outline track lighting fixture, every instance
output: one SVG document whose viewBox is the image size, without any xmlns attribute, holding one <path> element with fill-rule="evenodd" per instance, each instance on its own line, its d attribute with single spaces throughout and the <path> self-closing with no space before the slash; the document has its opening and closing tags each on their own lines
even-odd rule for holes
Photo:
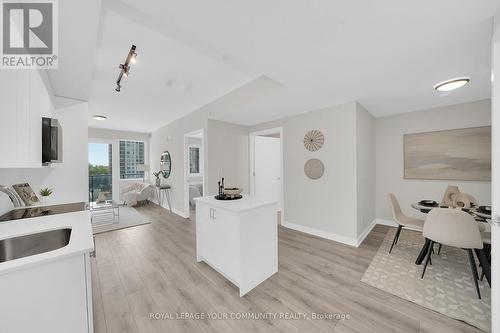
<svg viewBox="0 0 500 333">
<path fill-rule="evenodd" d="M 128 77 L 130 70 L 130 64 L 136 62 L 136 58 L 137 54 L 135 51 L 137 46 L 133 45 L 132 45 L 124 63 L 119 65 L 120 71 L 118 78 L 116 82 L 116 86 L 115 91 L 120 92 L 121 90 L 121 81 L 123 77 L 123 76 Z"/>
</svg>

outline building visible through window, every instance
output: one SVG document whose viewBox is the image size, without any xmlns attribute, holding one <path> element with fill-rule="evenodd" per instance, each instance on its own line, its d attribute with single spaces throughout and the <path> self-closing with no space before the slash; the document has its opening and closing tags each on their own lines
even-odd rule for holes
<svg viewBox="0 0 500 333">
<path fill-rule="evenodd" d="M 120 179 L 136 179 L 144 177 L 144 172 L 136 169 L 137 164 L 144 164 L 144 142 L 136 141 L 120 141 Z"/>
</svg>

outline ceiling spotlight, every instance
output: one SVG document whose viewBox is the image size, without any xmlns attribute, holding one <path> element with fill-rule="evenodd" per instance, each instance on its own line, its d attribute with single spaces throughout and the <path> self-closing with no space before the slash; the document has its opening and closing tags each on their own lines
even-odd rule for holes
<svg viewBox="0 0 500 333">
<path fill-rule="evenodd" d="M 451 91 L 459 88 L 465 85 L 470 82 L 470 78 L 468 77 L 458 77 L 460 78 L 455 78 L 444 81 L 439 83 L 434 86 L 434 89 L 438 91 Z"/>
<path fill-rule="evenodd" d="M 98 115 L 94 115 L 93 118 L 97 120 L 102 121 L 106 120 L 107 118 L 106 116 Z"/>
<path fill-rule="evenodd" d="M 121 90 L 121 81 L 123 77 L 123 76 L 128 77 L 130 70 L 130 63 L 135 63 L 135 61 L 137 54 L 135 51 L 137 46 L 133 45 L 132 45 L 124 63 L 119 65 L 120 71 L 118 78 L 116 82 L 117 87 L 116 85 L 115 91 L 120 92 Z"/>
</svg>

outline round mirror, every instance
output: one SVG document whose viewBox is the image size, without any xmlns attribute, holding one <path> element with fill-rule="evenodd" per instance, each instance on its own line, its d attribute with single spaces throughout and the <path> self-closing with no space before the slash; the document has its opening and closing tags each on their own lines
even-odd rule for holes
<svg viewBox="0 0 500 333">
<path fill-rule="evenodd" d="M 160 169 L 163 173 L 164 178 L 168 178 L 170 176 L 171 170 L 171 157 L 168 151 L 164 151 L 161 155 L 160 162 Z"/>
</svg>

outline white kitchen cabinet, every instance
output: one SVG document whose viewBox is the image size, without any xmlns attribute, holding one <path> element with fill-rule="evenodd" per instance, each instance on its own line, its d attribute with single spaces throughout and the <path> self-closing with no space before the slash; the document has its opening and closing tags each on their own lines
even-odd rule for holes
<svg viewBox="0 0 500 333">
<path fill-rule="evenodd" d="M 15 271 L 0 275 L 0 295 L 5 302 L 0 302 L 0 322 L 2 326 L 0 331 L 7 332 L 27 333 L 36 332 L 67 333 L 93 333 L 90 267 L 89 253 L 87 253 Z"/>
<path fill-rule="evenodd" d="M 42 77 L 45 73 L 34 70 L 5 70 L 0 73 L 0 142 L 0 168 L 22 168 L 41 167 L 42 150 L 41 141 L 41 124 L 42 116 L 52 116 L 54 109 L 52 100 Z"/>
<path fill-rule="evenodd" d="M 49 215 L 10 221 L 0 222 L 0 239 L 8 239 L 26 235 L 61 229 L 71 229 L 69 244 L 54 250 L 10 260 L 0 262 L 0 332 L 31 333 L 35 332 L 46 333 L 93 333 L 92 295 L 90 254 L 94 249 L 93 236 L 89 210 L 61 214 Z M 35 249 L 38 244 L 32 244 Z"/>
<path fill-rule="evenodd" d="M 196 198 L 196 230 L 197 262 L 204 261 L 220 273 L 240 289 L 240 296 L 244 295 L 256 286 L 278 271 L 277 211 L 277 202 L 267 200 L 246 195 L 243 199 L 231 201 L 219 201 L 211 197 Z"/>
</svg>

